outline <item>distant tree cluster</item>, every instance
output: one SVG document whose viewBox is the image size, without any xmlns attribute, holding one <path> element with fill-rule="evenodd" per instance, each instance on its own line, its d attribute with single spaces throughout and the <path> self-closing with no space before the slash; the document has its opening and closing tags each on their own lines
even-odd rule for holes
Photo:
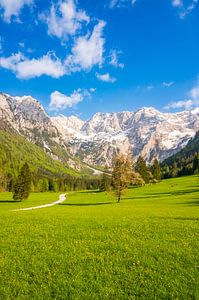
<svg viewBox="0 0 199 300">
<path fill-rule="evenodd" d="M 56 173 L 47 172 L 44 168 L 39 168 L 37 172 L 33 171 L 27 163 L 26 163 L 18 170 L 18 174 L 15 173 L 16 169 L 13 170 L 13 172 L 6 174 L 0 168 L 0 191 L 6 191 L 13 192 L 13 200 L 24 200 L 28 198 L 30 192 L 60 192 L 71 191 L 97 189 L 102 189 L 102 184 L 100 176 L 90 176 L 88 175 L 80 176 L 68 174 Z M 107 187 L 106 183 L 105 183 L 104 189 L 108 188 Z"/>
<path fill-rule="evenodd" d="M 113 168 L 112 177 L 108 174 L 108 170 L 106 166 L 106 172 L 102 175 L 101 179 L 101 183 L 100 190 L 103 191 L 108 191 L 113 190 L 117 196 L 118 202 L 119 203 L 124 192 L 129 186 L 142 186 L 149 183 L 155 183 L 161 180 L 161 169 L 158 161 L 155 159 L 153 164 L 149 167 L 143 157 L 139 157 L 135 165 L 132 164 L 132 160 L 130 155 L 118 154 L 115 158 L 113 164 Z"/>
<path fill-rule="evenodd" d="M 154 160 L 153 164 L 149 166 L 146 162 L 143 157 L 140 156 L 137 161 L 134 168 L 135 172 L 133 175 L 133 178 L 135 182 L 136 183 L 135 179 L 136 177 L 139 183 L 140 181 L 140 185 L 142 185 L 150 183 L 155 183 L 161 180 L 162 176 L 161 169 L 160 165 L 157 159 Z M 132 185 L 136 185 L 137 184 L 132 184 Z M 138 183 L 137 185 L 139 185 Z"/>
<path fill-rule="evenodd" d="M 104 171 L 100 179 L 100 191 L 109 191 L 111 190 L 111 186 L 112 182 L 111 175 L 109 171 L 107 164 L 104 169 Z"/>
<path fill-rule="evenodd" d="M 31 187 L 31 182 L 32 182 L 30 169 L 28 164 L 26 162 L 22 167 L 20 172 L 17 178 L 16 182 L 14 186 L 13 193 L 13 199 L 16 200 L 24 200 L 28 198 L 30 193 Z"/>
<path fill-rule="evenodd" d="M 31 191 L 35 192 L 75 190 L 83 188 L 99 188 L 100 181 L 98 177 L 90 175 L 85 169 L 84 176 L 82 176 L 67 166 L 67 153 L 62 152 L 66 154 L 62 162 L 55 160 L 47 154 L 39 147 L 29 142 L 24 138 L 10 131 L 4 131 L 0 130 L 0 191 L 9 191 L 13 192 L 15 186 L 22 167 L 27 161 L 31 171 L 32 178 L 31 187 Z M 61 153 L 57 153 L 57 156 L 61 157 Z"/>
<path fill-rule="evenodd" d="M 195 153 L 195 155 L 185 156 L 187 157 L 182 157 L 180 160 L 178 159 L 170 161 L 167 161 L 163 162 L 162 166 L 162 170 L 163 178 L 170 178 L 198 174 L 199 174 L 199 153 Z"/>
<path fill-rule="evenodd" d="M 191 139 L 188 143 L 181 151 L 162 162 L 161 166 L 163 177 L 164 178 L 170 178 L 174 177 L 190 175 L 199 174 L 199 131 L 198 131 L 193 139 Z"/>
</svg>

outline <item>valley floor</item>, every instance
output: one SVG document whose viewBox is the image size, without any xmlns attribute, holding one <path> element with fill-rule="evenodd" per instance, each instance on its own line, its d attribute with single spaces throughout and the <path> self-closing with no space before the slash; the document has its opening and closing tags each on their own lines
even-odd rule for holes
<svg viewBox="0 0 199 300">
<path fill-rule="evenodd" d="M 166 180 L 156 185 L 129 189 L 119 205 L 114 195 L 95 191 L 69 193 L 65 202 L 52 207 L 28 211 L 12 211 L 15 209 L 40 205 L 56 201 L 60 195 L 55 193 L 31 194 L 30 198 L 22 203 L 13 203 L 11 193 L 0 193 L 0 295 L 0 299 L 199 299 L 199 205 L 199 180 L 197 176 Z"/>
</svg>

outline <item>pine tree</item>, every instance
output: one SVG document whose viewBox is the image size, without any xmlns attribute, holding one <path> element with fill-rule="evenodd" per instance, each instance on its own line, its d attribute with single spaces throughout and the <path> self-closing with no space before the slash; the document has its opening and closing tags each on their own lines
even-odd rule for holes
<svg viewBox="0 0 199 300">
<path fill-rule="evenodd" d="M 139 157 L 136 164 L 136 169 L 135 167 L 136 172 L 138 172 L 144 180 L 146 182 L 144 183 L 149 183 L 150 175 L 150 174 L 145 161 L 140 155 Z"/>
<path fill-rule="evenodd" d="M 6 181 L 5 176 L 3 172 L 3 171 L 0 170 L 0 192 L 3 191 L 5 191 L 6 187 Z"/>
<path fill-rule="evenodd" d="M 157 159 L 155 159 L 153 164 L 151 168 L 151 171 L 154 178 L 159 181 L 161 178 L 161 168 Z"/>
<path fill-rule="evenodd" d="M 106 165 L 103 173 L 101 177 L 100 184 L 100 191 L 109 191 L 110 189 L 111 181 L 111 177 L 108 173 L 109 169 L 108 171 L 108 166 Z"/>
<path fill-rule="evenodd" d="M 31 186 L 31 174 L 29 166 L 26 162 L 22 167 L 18 177 L 16 183 L 14 187 L 13 198 L 15 200 L 24 200 L 28 198 L 30 192 Z"/>
<path fill-rule="evenodd" d="M 120 202 L 121 198 L 122 195 L 124 191 L 128 186 L 129 185 L 131 180 L 132 166 L 130 158 L 125 156 L 121 154 L 118 154 L 115 159 L 112 177 L 112 180 L 113 188 L 118 198 L 118 203 Z"/>
<path fill-rule="evenodd" d="M 174 162 L 171 169 L 170 174 L 171 172 L 171 177 L 177 177 L 178 173 L 178 169 L 177 164 L 174 160 Z"/>
<path fill-rule="evenodd" d="M 193 162 L 193 170 L 194 174 L 198 174 L 199 172 L 199 154 L 195 154 L 195 156 Z"/>
</svg>

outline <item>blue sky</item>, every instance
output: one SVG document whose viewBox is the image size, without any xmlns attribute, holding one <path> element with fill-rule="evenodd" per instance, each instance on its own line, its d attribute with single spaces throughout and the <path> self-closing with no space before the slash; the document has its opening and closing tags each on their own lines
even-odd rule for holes
<svg viewBox="0 0 199 300">
<path fill-rule="evenodd" d="M 162 111 L 172 111 L 190 109 L 199 106 L 199 0 L 88 0 L 62 0 L 58 1 L 38 0 L 0 0 L 0 91 L 15 95 L 31 95 L 40 101 L 51 115 L 62 114 L 69 115 L 74 114 L 86 119 L 98 111 L 106 112 L 128 110 L 132 111 L 144 106 L 153 106 Z"/>
</svg>

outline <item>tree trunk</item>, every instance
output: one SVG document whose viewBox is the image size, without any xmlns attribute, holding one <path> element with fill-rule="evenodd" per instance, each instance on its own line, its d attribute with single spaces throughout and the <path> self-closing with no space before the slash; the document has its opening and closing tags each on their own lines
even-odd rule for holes
<svg viewBox="0 0 199 300">
<path fill-rule="evenodd" d="M 119 192 L 118 196 L 118 200 L 117 203 L 120 203 L 121 197 L 121 193 Z"/>
</svg>

